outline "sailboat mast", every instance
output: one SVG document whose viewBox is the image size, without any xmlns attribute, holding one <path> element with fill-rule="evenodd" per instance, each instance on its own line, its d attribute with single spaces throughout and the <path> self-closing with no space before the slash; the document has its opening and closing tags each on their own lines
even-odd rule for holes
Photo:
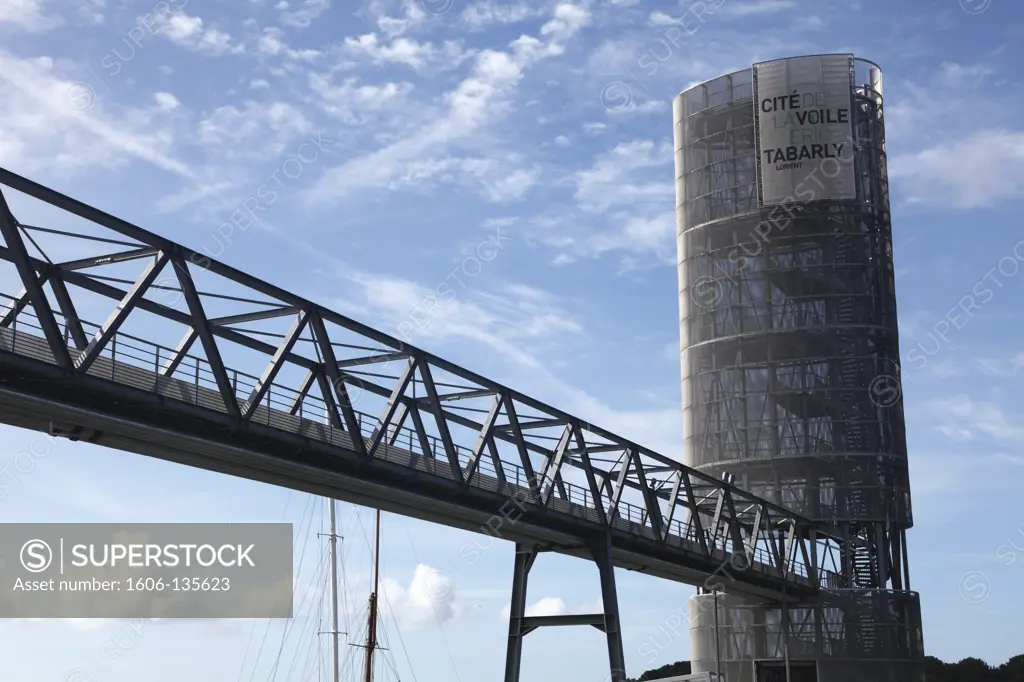
<svg viewBox="0 0 1024 682">
<path fill-rule="evenodd" d="M 331 618 L 332 656 L 332 682 L 340 682 L 340 652 L 339 648 L 338 583 L 337 541 L 336 526 L 336 502 L 333 498 L 329 500 L 329 539 L 331 580 L 330 581 Z"/>
<path fill-rule="evenodd" d="M 374 571 L 374 589 L 370 597 L 369 607 L 366 652 L 365 682 L 373 682 L 373 656 L 376 645 L 377 603 L 379 584 L 380 533 L 381 513 L 377 508 L 376 513 L 375 542 Z"/>
</svg>

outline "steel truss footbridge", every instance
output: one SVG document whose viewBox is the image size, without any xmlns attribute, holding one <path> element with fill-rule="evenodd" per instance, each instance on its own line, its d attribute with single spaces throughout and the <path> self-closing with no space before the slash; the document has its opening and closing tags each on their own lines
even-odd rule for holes
<svg viewBox="0 0 1024 682">
<path fill-rule="evenodd" d="M 510 540 L 517 543 L 505 681 L 519 680 L 522 638 L 539 626 L 591 625 L 606 633 L 612 682 L 626 679 L 613 567 L 628 569 L 687 584 L 716 584 L 730 592 L 772 600 L 815 596 L 819 587 L 840 584 L 843 538 L 831 529 L 337 313 L 6 170 L 0 173 L 0 422 L 303 491 Z M 547 550 L 596 561 L 605 611 L 601 614 L 542 617 L 525 616 L 527 577 L 536 555 Z"/>
</svg>

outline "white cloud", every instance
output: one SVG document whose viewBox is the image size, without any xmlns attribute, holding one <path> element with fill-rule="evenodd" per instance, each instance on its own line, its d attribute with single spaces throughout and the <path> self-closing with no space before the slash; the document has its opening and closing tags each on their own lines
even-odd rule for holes
<svg viewBox="0 0 1024 682">
<path fill-rule="evenodd" d="M 288 182 L 298 187 L 308 168 L 318 167 L 337 142 L 336 132 L 315 125 L 296 104 L 285 101 L 266 101 L 246 100 L 243 104 L 218 106 L 197 121 L 191 113 L 178 114 L 184 124 L 188 124 L 188 143 L 202 153 L 205 161 L 191 184 L 169 191 L 154 205 L 159 213 L 170 213 L 194 206 L 193 219 L 203 221 L 221 221 L 236 210 L 245 196 L 251 197 L 256 188 L 270 181 L 283 190 Z M 277 228 L 261 219 L 258 227 L 272 231 Z M 274 199 L 264 196 L 264 208 L 268 208 Z M 269 161 L 277 164 L 272 173 L 266 168 Z M 232 190 L 241 190 L 247 194 L 232 194 Z M 285 170 L 284 163 L 293 164 Z"/>
<path fill-rule="evenodd" d="M 209 183 L 201 183 L 196 186 L 188 186 L 177 192 L 165 196 L 158 200 L 154 207 L 157 212 L 165 214 L 179 211 L 189 206 L 200 203 L 209 198 L 220 196 L 236 186 L 234 182 L 225 181 L 215 182 Z"/>
<path fill-rule="evenodd" d="M 46 15 L 43 10 L 45 0 L 3 0 L 0 4 L 0 25 L 9 24 L 28 32 L 42 32 L 63 24 L 62 20 L 58 17 Z"/>
<path fill-rule="evenodd" d="M 618 220 L 618 230 L 608 233 L 597 233 L 590 241 L 590 246 L 596 256 L 610 251 L 647 252 L 653 253 L 662 261 L 672 261 L 675 257 L 674 243 L 675 215 L 671 209 L 651 217 L 623 216 Z"/>
<path fill-rule="evenodd" d="M 328 9 L 330 5 L 330 0 L 303 0 L 298 9 L 291 11 L 283 11 L 280 16 L 281 23 L 286 26 L 300 28 L 305 28 L 310 26 L 312 22 L 322 13 Z"/>
<path fill-rule="evenodd" d="M 537 182 L 538 170 L 523 168 L 513 169 L 514 165 L 522 159 L 517 156 L 511 156 L 504 159 L 473 157 L 458 157 L 436 158 L 412 161 L 403 168 L 402 173 L 391 179 L 386 186 L 390 191 L 410 187 L 415 187 L 427 190 L 439 184 L 453 184 L 472 187 L 477 190 L 489 201 L 499 203 L 521 198 Z"/>
<path fill-rule="evenodd" d="M 892 79 L 885 84 L 886 94 L 885 113 L 886 133 L 889 143 L 890 169 L 894 160 L 899 161 L 912 152 L 930 149 L 939 149 L 989 131 L 1019 128 L 1018 106 L 1014 96 L 1002 89 L 989 86 L 986 81 L 993 72 L 989 65 L 943 62 L 938 69 L 933 68 L 927 71 L 931 76 L 920 82 Z M 922 112 L 928 112 L 929 126 L 921 125 Z"/>
<path fill-rule="evenodd" d="M 398 330 L 397 336 L 409 335 L 412 343 L 440 344 L 458 340 L 471 340 L 503 353 L 521 367 L 540 369 L 545 365 L 538 357 L 553 342 L 565 343 L 568 335 L 581 335 L 583 330 L 556 298 L 543 290 L 516 283 L 486 286 L 480 278 L 488 271 L 483 269 L 474 277 L 460 271 L 458 280 L 446 280 L 456 295 L 444 304 L 433 306 L 428 313 L 424 311 L 424 302 L 431 297 L 437 298 L 439 285 L 428 287 L 403 279 L 353 270 L 346 272 L 345 278 L 362 287 L 362 302 L 340 301 L 336 303 L 366 318 L 380 320 L 383 329 Z M 498 243 L 507 248 L 503 235 Z M 495 258 L 502 258 L 499 251 Z"/>
<path fill-rule="evenodd" d="M 561 598 L 551 597 L 543 597 L 535 603 L 526 607 L 524 616 L 529 617 L 539 617 L 564 615 L 569 612 L 564 602 Z M 510 605 L 508 604 L 501 609 L 500 616 L 501 620 L 508 621 L 510 618 Z"/>
<path fill-rule="evenodd" d="M 496 120 L 501 112 L 507 109 L 509 100 L 527 69 L 542 59 L 561 54 L 567 42 L 591 19 L 586 8 L 564 3 L 556 7 L 553 18 L 542 26 L 540 33 L 546 40 L 524 35 L 512 42 L 508 51 L 485 50 L 476 55 L 473 72 L 443 98 L 443 105 L 432 122 L 414 128 L 403 138 L 378 150 L 351 160 L 340 166 L 328 170 L 320 180 L 309 192 L 307 198 L 325 204 L 333 204 L 353 193 L 368 188 L 383 188 L 405 174 L 408 164 L 420 160 L 454 142 L 468 138 Z"/>
<path fill-rule="evenodd" d="M 153 30 L 178 45 L 194 51 L 215 55 L 220 55 L 228 53 L 239 53 L 244 50 L 240 45 L 236 45 L 229 34 L 212 27 L 204 27 L 204 22 L 202 18 L 179 11 L 171 14 L 159 15 L 158 19 L 153 22 Z"/>
<path fill-rule="evenodd" d="M 202 144 L 219 147 L 224 155 L 236 158 L 263 158 L 281 154 L 289 142 L 298 136 L 309 133 L 314 127 L 296 106 L 286 102 L 265 102 L 247 101 L 241 109 L 233 105 L 219 107 L 199 122 L 197 127 L 199 140 Z"/>
<path fill-rule="evenodd" d="M 521 169 L 509 170 L 506 166 L 504 175 L 485 183 L 484 192 L 486 198 L 495 202 L 502 202 L 521 198 L 531 188 L 537 183 L 538 171 L 534 169 Z"/>
<path fill-rule="evenodd" d="M 454 605 L 456 600 L 455 585 L 450 575 L 427 565 L 419 564 L 414 571 L 413 577 L 407 588 L 391 578 L 383 579 L 383 593 L 390 609 L 402 630 L 417 631 L 450 621 L 455 615 Z"/>
<path fill-rule="evenodd" d="M 483 0 L 468 6 L 461 14 L 462 21 L 473 29 L 480 29 L 495 25 L 504 25 L 517 23 L 540 16 L 547 11 L 546 7 L 520 2 L 507 3 L 490 0 Z"/>
<path fill-rule="evenodd" d="M 619 144 L 610 152 L 601 156 L 591 168 L 577 173 L 576 178 L 577 185 L 576 198 L 582 208 L 589 211 L 604 211 L 615 205 L 632 205 L 639 201 L 662 200 L 673 196 L 674 190 L 671 183 L 671 174 L 666 175 L 664 181 L 643 182 L 633 180 L 630 176 L 636 171 L 651 169 L 665 170 L 672 161 L 672 145 L 668 142 L 656 143 L 650 140 L 639 140 Z"/>
<path fill-rule="evenodd" d="M 395 4 L 390 0 L 373 0 L 368 11 L 370 15 L 374 17 L 378 27 L 384 34 L 390 37 L 399 36 L 414 31 L 434 16 L 424 11 L 421 0 L 401 0 L 401 16 L 392 16 L 384 6 Z"/>
<path fill-rule="evenodd" d="M 261 54 L 272 55 L 277 55 L 287 50 L 287 46 L 282 39 L 284 33 L 275 27 L 266 27 L 263 31 L 263 35 L 257 40 L 257 48 Z"/>
<path fill-rule="evenodd" d="M 350 54 L 366 58 L 378 65 L 390 63 L 402 64 L 415 69 L 420 69 L 428 65 L 433 65 L 438 68 L 455 68 L 472 53 L 463 53 L 459 44 L 453 41 L 446 41 L 439 47 L 431 43 L 423 43 L 404 37 L 399 37 L 389 42 L 381 42 L 375 34 L 371 33 L 352 38 L 346 38 L 344 42 L 345 51 Z"/>
<path fill-rule="evenodd" d="M 656 27 L 667 26 L 675 26 L 680 24 L 680 19 L 671 16 L 661 11 L 655 11 L 650 14 L 648 21 L 649 25 Z"/>
<path fill-rule="evenodd" d="M 976 361 L 977 368 L 984 374 L 991 376 L 1004 377 L 1011 377 L 1020 373 L 1024 368 L 1024 352 L 1016 354 L 1008 359 L 986 358 L 978 358 Z"/>
<path fill-rule="evenodd" d="M 997 129 L 978 131 L 966 138 L 895 157 L 889 161 L 889 176 L 901 185 L 901 193 L 912 203 L 938 204 L 964 209 L 992 206 L 1000 202 L 1024 196 L 1024 132 Z"/>
<path fill-rule="evenodd" d="M 576 172 L 571 179 L 575 187 L 574 195 L 580 215 L 574 212 L 545 214 L 534 221 L 530 233 L 533 239 L 557 252 L 556 263 L 563 264 L 577 257 L 595 258 L 613 252 L 621 253 L 620 273 L 675 260 L 675 243 L 674 188 L 671 182 L 672 146 L 669 141 L 637 140 L 618 144 L 611 151 L 600 154 L 589 168 Z"/>
<path fill-rule="evenodd" d="M 313 62 L 322 54 L 319 50 L 309 49 L 293 49 L 286 43 L 284 31 L 277 27 L 264 27 L 260 36 L 256 41 L 256 50 L 261 54 L 267 56 L 280 56 L 298 62 Z M 244 48 L 236 47 L 233 51 L 242 52 Z"/>
<path fill-rule="evenodd" d="M 76 4 L 79 16 L 83 17 L 83 20 L 92 25 L 98 25 L 103 24 L 106 18 L 102 11 L 106 5 L 106 0 L 77 0 Z"/>
<path fill-rule="evenodd" d="M 757 0 L 752 2 L 728 2 L 719 10 L 721 14 L 739 17 L 747 17 L 755 15 L 762 15 L 792 9 L 796 4 L 794 0 Z"/>
<path fill-rule="evenodd" d="M 1016 420 L 1007 416 L 999 404 L 987 401 L 977 401 L 964 394 L 958 394 L 927 402 L 924 407 L 931 415 L 934 427 L 946 435 L 955 434 L 959 440 L 975 440 L 983 436 L 1006 445 L 1020 446 L 1024 439 L 1024 426 L 1017 425 Z"/>
<path fill-rule="evenodd" d="M 29 173 L 45 168 L 49 173 L 66 173 L 87 168 L 121 165 L 133 159 L 141 160 L 167 171 L 185 177 L 192 177 L 192 170 L 172 154 L 175 136 L 158 118 L 159 114 L 167 115 L 155 106 L 151 109 L 121 109 L 118 116 L 107 111 L 97 93 L 89 84 L 65 79 L 57 75 L 54 61 L 48 57 L 21 59 L 0 50 L 0 120 L 5 121 L 0 133 L 0 155 L 5 165 Z"/>
<path fill-rule="evenodd" d="M 310 90 L 319 98 L 319 104 L 331 117 L 349 125 L 359 125 L 365 123 L 370 115 L 398 114 L 404 108 L 408 97 L 414 88 L 409 82 L 390 82 L 379 84 L 364 84 L 354 77 L 347 78 L 336 85 L 331 77 L 319 74 L 310 74 L 309 79 Z"/>
<path fill-rule="evenodd" d="M 953 88 L 960 88 L 980 84 L 985 77 L 994 73 L 990 67 L 978 64 L 974 65 L 962 65 L 958 63 L 944 62 L 940 66 L 939 78 L 943 85 Z"/>
<path fill-rule="evenodd" d="M 173 94 L 164 92 L 159 92 L 154 95 L 157 104 L 161 109 L 170 111 L 176 109 L 180 106 L 180 102 Z"/>
</svg>

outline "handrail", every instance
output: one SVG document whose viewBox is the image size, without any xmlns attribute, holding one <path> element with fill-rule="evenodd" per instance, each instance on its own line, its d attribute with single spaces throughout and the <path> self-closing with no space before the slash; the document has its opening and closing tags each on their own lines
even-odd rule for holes
<svg viewBox="0 0 1024 682">
<path fill-rule="evenodd" d="M 185 354 L 172 375 L 160 377 L 160 358 L 170 357 L 171 349 L 127 333 L 117 331 L 101 355 L 111 361 L 111 380 L 115 380 L 115 369 L 118 364 L 154 372 L 154 391 L 163 379 L 185 383 L 185 376 L 191 384 L 197 405 L 201 388 L 216 392 L 217 386 L 212 369 L 207 361 L 194 355 Z M 272 382 L 261 404 L 266 407 L 268 424 L 271 411 L 288 412 L 297 397 L 299 418 L 324 426 L 329 434 L 336 429 L 328 417 L 327 404 L 321 399 Z M 447 471 L 448 461 L 436 459 L 432 453 L 443 452 L 441 440 L 432 434 L 427 437 L 430 453 L 424 453 L 416 432 L 408 427 L 398 428 L 393 446 L 421 456 L 429 463 L 428 472 L 438 475 L 435 467 Z M 36 337 L 42 336 L 42 330 L 30 308 L 26 308 L 15 318 L 10 331 L 0 328 L 0 349 L 17 353 L 18 332 Z M 245 372 L 227 368 L 236 395 L 243 405 L 260 378 Z M 650 530 L 645 509 L 621 500 L 616 509 L 617 516 L 624 521 Z M 567 493 L 564 501 L 593 510 L 597 508 L 590 490 L 570 482 L 562 482 Z M 502 461 L 507 482 L 522 492 L 528 491 L 529 480 L 524 468 L 512 462 Z M 698 543 L 695 524 L 673 518 L 669 528 L 668 537 Z M 368 443 L 379 422 L 378 417 L 356 410 L 362 437 Z M 751 567 L 763 573 L 772 573 L 774 557 L 758 546 L 753 552 L 755 560 Z M 806 580 L 808 575 L 806 566 L 794 556 L 790 558 L 788 574 Z M 480 488 L 480 473 L 494 479 L 498 474 L 486 459 L 482 458 L 477 463 L 479 474 L 473 479 Z M 734 551 L 732 539 L 728 536 L 719 539 L 719 549 L 722 557 L 728 558 Z M 472 453 L 468 448 L 455 444 L 461 464 L 468 465 Z M 99 325 L 79 320 L 88 334 L 100 329 Z M 14 297 L 0 292 L 0 297 L 13 301 Z M 4 337 L 10 337 L 10 348 L 5 348 Z M 637 535 L 644 535 L 631 526 L 628 531 Z M 69 335 L 66 319 L 63 325 L 65 336 Z M 710 539 L 710 530 L 705 529 L 706 539 Z M 64 319 L 60 312 L 54 311 L 55 316 Z M 822 574 L 818 582 L 827 578 Z"/>
</svg>

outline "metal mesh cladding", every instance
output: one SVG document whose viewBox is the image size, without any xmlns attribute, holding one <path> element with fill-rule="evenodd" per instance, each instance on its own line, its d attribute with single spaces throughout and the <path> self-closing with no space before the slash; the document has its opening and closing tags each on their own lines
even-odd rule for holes
<svg viewBox="0 0 1024 682">
<path fill-rule="evenodd" d="M 750 69 L 722 77 L 683 93 L 676 101 L 680 319 L 685 462 L 716 474 L 728 470 L 740 485 L 814 518 L 833 520 L 898 519 L 908 525 L 911 519 L 902 401 L 889 399 L 900 371 L 880 96 L 858 95 L 855 119 L 858 200 L 851 202 L 810 201 L 786 207 L 758 208 L 755 139 Z"/>
<path fill-rule="evenodd" d="M 819 681 L 921 681 L 923 649 L 918 594 L 909 591 L 904 531 L 912 525 L 904 420 L 899 385 L 899 353 L 880 70 L 868 61 L 856 60 L 851 76 L 856 200 L 816 200 L 814 175 L 822 166 L 814 162 L 795 202 L 760 208 L 753 68 L 728 74 L 684 91 L 674 102 L 680 325 L 685 463 L 717 477 L 729 472 L 737 485 L 809 517 L 837 525 L 851 538 L 834 583 L 814 603 L 788 603 L 789 660 L 815 661 Z M 702 594 L 690 600 L 693 671 L 720 671 L 727 682 L 754 682 L 756 661 L 784 658 L 782 608 L 719 593 L 717 637 L 713 594 Z"/>
<path fill-rule="evenodd" d="M 922 649 L 919 599 L 915 593 L 891 591 L 850 591 L 826 593 L 818 603 L 793 605 L 788 609 L 789 657 L 792 662 L 817 661 L 820 680 L 826 682 L 901 681 L 919 680 L 917 666 Z M 718 594 L 719 617 L 716 637 L 713 595 L 706 594 L 691 598 L 689 605 L 691 632 L 691 663 L 694 671 L 715 671 L 719 657 L 723 676 L 728 682 L 754 680 L 754 662 L 784 659 L 782 610 L 778 608 L 769 608 L 727 595 Z"/>
</svg>

